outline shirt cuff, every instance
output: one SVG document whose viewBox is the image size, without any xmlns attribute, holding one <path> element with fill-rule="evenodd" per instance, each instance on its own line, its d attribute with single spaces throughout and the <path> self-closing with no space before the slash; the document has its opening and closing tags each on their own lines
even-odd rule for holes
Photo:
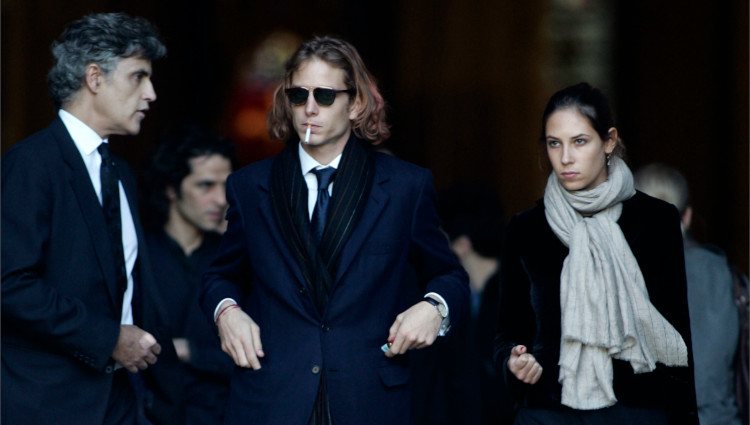
<svg viewBox="0 0 750 425">
<path fill-rule="evenodd" d="M 442 321 L 440 327 L 438 331 L 438 336 L 445 336 L 448 332 L 450 328 L 450 310 L 448 305 L 444 298 L 440 295 L 434 292 L 430 292 L 423 297 L 429 297 L 437 301 L 445 306 L 447 314 L 445 318 Z"/>
<path fill-rule="evenodd" d="M 219 307 L 227 300 L 232 302 L 232 304 L 237 304 L 235 300 L 231 298 L 224 298 L 218 303 L 214 311 L 213 318 L 214 316 L 214 322 L 216 321 L 217 315 L 219 312 Z"/>
</svg>

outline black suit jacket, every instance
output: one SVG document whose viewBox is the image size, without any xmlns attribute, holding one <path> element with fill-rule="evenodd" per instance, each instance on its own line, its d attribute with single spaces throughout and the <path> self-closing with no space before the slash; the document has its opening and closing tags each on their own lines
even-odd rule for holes
<svg viewBox="0 0 750 425">
<path fill-rule="evenodd" d="M 506 379 L 523 405 L 530 407 L 561 409 L 561 386 L 558 382 L 560 345 L 560 275 L 568 250 L 558 239 L 546 221 L 543 204 L 541 200 L 536 207 L 513 217 L 507 229 L 502 271 L 501 298 L 495 356 L 497 368 L 505 373 Z M 678 211 L 671 205 L 637 191 L 632 198 L 623 202 L 623 208 L 618 223 L 641 269 L 651 302 L 682 336 L 688 348 L 690 367 L 669 367 L 659 364 L 652 373 L 634 374 L 631 366 L 622 360 L 613 360 L 614 377 L 613 386 L 618 402 L 631 406 L 649 408 L 663 408 L 672 411 L 671 423 L 675 425 L 697 424 L 695 395 L 693 379 L 693 364 L 682 241 Z M 507 362 L 512 346 L 524 344 L 544 368 L 540 381 L 533 385 L 522 384 L 507 369 Z"/>
<path fill-rule="evenodd" d="M 103 213 L 82 158 L 62 121 L 57 117 L 48 128 L 14 145 L 2 159 L 2 422 L 32 424 L 102 424 L 112 381 L 114 363 L 111 358 L 120 330 L 121 297 L 117 293 L 115 264 Z M 137 211 L 134 178 L 124 162 L 115 158 L 135 223 L 138 240 L 138 259 L 134 274 L 138 276 L 134 298 L 135 324 L 153 334 L 161 344 L 166 358 L 175 355 L 170 339 L 164 332 L 162 315 L 156 307 L 157 302 Z M 157 386 L 148 398 L 149 403 L 157 403 L 168 398 Z M 154 374 L 162 373 L 156 368 Z"/>
<path fill-rule="evenodd" d="M 318 389 L 321 369 L 325 375 L 331 415 L 335 424 L 376 424 L 405 425 L 411 423 L 408 354 L 387 359 L 381 350 L 396 316 L 420 300 L 424 292 L 437 292 L 449 305 L 452 324 L 458 327 L 468 307 L 468 277 L 451 251 L 446 237 L 438 229 L 439 220 L 434 204 L 434 190 L 430 173 L 426 170 L 384 154 L 375 154 L 373 185 L 360 219 L 342 249 L 330 297 L 322 315 L 317 308 L 292 249 L 284 239 L 272 205 L 271 180 L 272 160 L 258 162 L 233 173 L 227 181 L 229 229 L 223 236 L 219 253 L 204 277 L 202 303 L 205 313 L 212 319 L 216 305 L 226 297 L 234 298 L 259 326 L 265 355 L 258 370 L 236 368 L 232 378 L 226 424 L 303 425 L 309 420 Z M 339 179 L 334 185 L 334 200 L 345 181 Z"/>
</svg>

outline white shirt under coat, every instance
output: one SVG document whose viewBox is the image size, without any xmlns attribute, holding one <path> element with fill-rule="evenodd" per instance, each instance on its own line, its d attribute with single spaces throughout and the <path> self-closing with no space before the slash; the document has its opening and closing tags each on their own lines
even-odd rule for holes
<svg viewBox="0 0 750 425">
<path fill-rule="evenodd" d="M 66 111 L 61 109 L 58 114 L 70 135 L 83 160 L 100 204 L 102 204 L 101 182 L 100 177 L 101 156 L 97 149 L 101 143 L 108 143 L 108 139 L 103 139 L 91 128 L 74 116 Z M 124 325 L 133 325 L 132 301 L 133 293 L 133 271 L 138 253 L 138 245 L 134 222 L 130 207 L 121 181 L 119 181 L 119 190 L 123 248 L 127 277 L 127 287 L 123 298 L 122 311 L 120 323 Z"/>
</svg>

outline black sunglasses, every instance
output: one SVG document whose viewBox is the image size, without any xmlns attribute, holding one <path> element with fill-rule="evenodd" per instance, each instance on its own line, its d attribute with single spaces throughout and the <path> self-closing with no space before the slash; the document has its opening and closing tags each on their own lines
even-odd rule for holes
<svg viewBox="0 0 750 425">
<path fill-rule="evenodd" d="M 321 106 L 329 106 L 333 104 L 338 93 L 346 93 L 351 94 L 355 93 L 355 89 L 347 89 L 339 90 L 328 88 L 317 87 L 312 90 L 314 98 L 317 104 Z M 308 88 L 300 87 L 285 88 L 285 92 L 291 104 L 297 106 L 305 104 L 308 100 L 310 91 Z"/>
</svg>

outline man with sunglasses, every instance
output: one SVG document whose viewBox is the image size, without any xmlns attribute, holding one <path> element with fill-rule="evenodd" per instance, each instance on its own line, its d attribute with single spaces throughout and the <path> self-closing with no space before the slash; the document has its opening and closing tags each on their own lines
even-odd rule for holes
<svg viewBox="0 0 750 425">
<path fill-rule="evenodd" d="M 430 172 L 372 149 L 389 136 L 382 96 L 354 47 L 337 38 L 317 37 L 303 43 L 287 63 L 285 79 L 276 92 L 269 118 L 270 136 L 286 142 L 286 148 L 276 157 L 250 165 L 231 175 L 227 181 L 228 225 L 217 257 L 204 277 L 202 307 L 216 323 L 224 351 L 240 366 L 234 373 L 226 423 L 301 424 L 411 424 L 409 350 L 429 346 L 468 310 L 468 280 L 439 227 Z"/>
</svg>

